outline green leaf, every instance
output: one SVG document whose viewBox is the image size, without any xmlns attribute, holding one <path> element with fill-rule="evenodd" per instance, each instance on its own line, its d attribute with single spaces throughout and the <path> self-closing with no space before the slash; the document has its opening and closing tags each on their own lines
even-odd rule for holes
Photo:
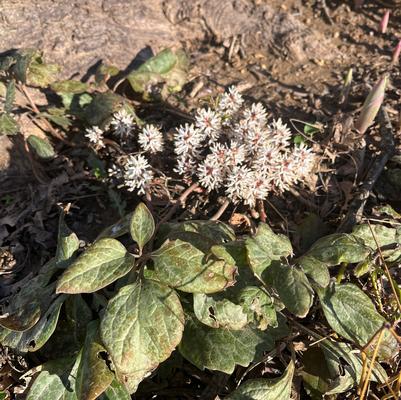
<svg viewBox="0 0 401 400">
<path fill-rule="evenodd" d="M 21 353 L 34 352 L 40 349 L 47 341 L 53 333 L 56 327 L 61 307 L 65 299 L 65 296 L 59 296 L 53 303 L 36 324 L 31 328 L 23 332 L 13 331 L 6 328 L 0 327 L 0 341 L 3 346 L 7 346 Z"/>
<path fill-rule="evenodd" d="M 12 70 L 17 80 L 25 84 L 27 80 L 27 75 L 29 66 L 34 56 L 39 54 L 35 49 L 22 49 L 17 51 L 14 57 L 15 61 L 14 65 L 12 66 Z"/>
<path fill-rule="evenodd" d="M 85 110 L 88 105 L 92 102 L 93 98 L 89 93 L 84 92 L 80 94 L 66 93 L 58 93 L 61 98 L 63 106 L 67 110 L 69 114 L 74 115 L 81 119 L 85 119 Z"/>
<path fill-rule="evenodd" d="M 42 112 L 37 115 L 37 117 L 42 117 L 54 123 L 59 126 L 65 130 L 67 130 L 72 124 L 72 123 L 71 119 L 66 116 L 66 110 L 62 108 L 51 107 L 53 108 L 47 108 L 47 112 Z"/>
<path fill-rule="evenodd" d="M 279 262 L 274 262 L 269 268 L 264 275 L 264 277 L 269 284 L 276 290 L 281 300 L 290 312 L 301 318 L 306 316 L 313 302 L 313 290 L 304 272 L 298 268 L 288 265 L 284 265 Z"/>
<path fill-rule="evenodd" d="M 153 57 L 148 60 L 137 69 L 128 75 L 128 80 L 134 91 L 142 93 L 151 91 L 151 87 L 161 83 L 165 83 L 167 91 L 172 92 L 178 92 L 186 82 L 187 78 L 188 60 L 184 52 L 180 51 L 174 52 L 170 49 L 165 49 Z"/>
<path fill-rule="evenodd" d="M 311 248 L 299 261 L 302 266 L 305 257 L 311 257 L 323 263 L 327 266 L 334 266 L 343 263 L 357 263 L 365 259 L 369 253 L 369 249 L 364 245 L 363 241 L 351 234 L 336 233 L 336 234 L 329 235 L 322 238 L 315 242 Z"/>
<path fill-rule="evenodd" d="M 123 99 L 118 95 L 112 92 L 107 92 L 103 93 L 99 93 L 94 95 L 93 99 L 85 108 L 83 116 L 87 123 L 92 126 L 100 126 L 108 120 L 121 106 Z"/>
<path fill-rule="evenodd" d="M 39 158 L 47 160 L 48 159 L 52 159 L 56 154 L 53 147 L 52 146 L 48 141 L 38 137 L 34 135 L 30 135 L 27 139 L 27 141 L 30 146 L 34 151 L 35 153 Z"/>
<path fill-rule="evenodd" d="M 321 131 L 323 127 L 320 125 L 305 123 L 304 128 L 304 130 L 303 128 L 305 134 L 311 137 L 316 133 L 320 132 Z"/>
<path fill-rule="evenodd" d="M 13 105 L 15 98 L 15 81 L 11 79 L 7 86 L 7 90 L 4 105 L 4 109 L 5 113 L 9 113 L 12 111 Z"/>
<path fill-rule="evenodd" d="M 295 368 L 292 360 L 280 378 L 272 379 L 266 379 L 262 378 L 258 379 L 253 379 L 246 381 L 242 384 L 235 391 L 225 398 L 225 400 L 290 400 L 291 395 L 292 383 Z"/>
<path fill-rule="evenodd" d="M 292 254 L 292 247 L 289 239 L 285 236 L 280 234 L 276 235 L 267 224 L 261 223 L 258 228 L 255 236 L 246 240 L 246 246 L 248 255 L 249 265 L 257 276 L 261 277 L 264 270 L 270 265 L 273 260 L 278 260 L 284 257 L 286 257 Z"/>
<path fill-rule="evenodd" d="M 231 241 L 235 240 L 235 234 L 229 226 L 219 221 L 193 221 L 187 221 L 180 223 L 172 223 L 162 224 L 155 239 L 155 248 L 160 247 L 166 240 L 173 241 L 178 239 L 184 242 L 187 242 L 205 254 L 211 251 L 218 258 L 224 259 L 227 262 L 226 256 L 221 256 L 217 253 L 218 251 L 223 252 L 227 255 L 227 251 L 221 248 L 211 249 L 215 245 L 221 245 Z M 233 262 L 232 257 L 230 257 L 232 262 Z"/>
<path fill-rule="evenodd" d="M 61 359 L 48 362 L 41 366 L 41 371 L 34 381 L 28 392 L 26 400 L 78 400 L 75 390 L 75 382 L 81 358 L 81 354 L 79 353 L 76 359 Z"/>
<path fill-rule="evenodd" d="M 138 245 L 141 253 L 146 243 L 148 243 L 152 237 L 155 231 L 155 223 L 152 215 L 144 203 L 140 203 L 135 209 L 131 219 L 130 226 L 130 232 L 133 239 Z"/>
<path fill-rule="evenodd" d="M 329 391 L 333 388 L 338 388 L 340 382 L 332 383 L 335 379 L 335 375 L 332 371 L 335 367 L 335 365 L 329 367 L 327 360 L 326 362 L 325 354 L 319 346 L 316 345 L 311 347 L 304 352 L 302 356 L 302 363 L 303 367 L 301 373 L 304 387 L 311 399 L 320 399 Z M 348 374 L 343 374 L 349 383 L 345 385 L 341 381 L 341 386 L 347 388 L 346 390 L 352 387 L 354 383 L 352 377 Z M 339 372 L 339 378 L 341 375 Z"/>
<path fill-rule="evenodd" d="M 25 331 L 33 327 L 39 320 L 43 312 L 47 310 L 52 300 L 54 293 L 54 285 L 48 283 L 55 271 L 55 263 L 51 261 L 43 267 L 37 276 L 33 277 L 29 277 L 17 282 L 10 287 L 11 293 L 2 299 L 0 305 L 1 311 L 0 322 L 0 326 L 15 331 Z"/>
<path fill-rule="evenodd" d="M 46 87 L 57 79 L 57 76 L 61 69 L 58 65 L 54 64 L 48 64 L 44 62 L 40 53 L 36 52 L 31 59 L 29 65 L 26 77 L 27 79 L 27 84 L 31 86 Z"/>
<path fill-rule="evenodd" d="M 117 374 L 122 382 L 129 383 L 128 390 L 135 391 L 135 387 L 154 369 L 163 361 L 167 359 L 181 340 L 184 323 L 184 313 L 177 294 L 171 289 L 152 281 L 144 280 L 122 287 L 115 297 L 110 300 L 101 322 L 101 336 L 117 370 Z"/>
<path fill-rule="evenodd" d="M 92 319 L 92 313 L 91 309 L 84 300 L 81 295 L 76 295 L 72 296 L 68 296 L 68 297 L 65 303 L 65 307 L 66 321 L 70 326 L 69 332 L 71 337 L 75 342 L 80 347 L 85 339 L 87 326 Z"/>
<path fill-rule="evenodd" d="M 99 400 L 131 400 L 131 396 L 130 395 L 123 385 L 116 380 L 114 380 L 104 393 L 99 397 Z"/>
<path fill-rule="evenodd" d="M 259 287 L 253 286 L 247 286 L 240 290 L 238 296 L 239 302 L 245 313 L 247 314 L 249 322 L 254 322 L 260 330 L 265 330 L 268 326 L 277 327 L 277 317 L 276 312 L 272 298 L 263 290 Z"/>
<path fill-rule="evenodd" d="M 115 223 L 114 223 L 106 228 L 100 233 L 96 239 L 96 241 L 102 238 L 109 237 L 113 238 L 117 238 L 124 235 L 128 233 L 130 228 L 130 222 L 132 218 L 133 212 L 132 212 L 123 217 Z"/>
<path fill-rule="evenodd" d="M 76 386 L 77 397 L 81 400 L 95 400 L 107 389 L 114 379 L 114 375 L 106 364 L 106 360 L 102 357 L 102 353 L 106 354 L 106 349 L 100 344 L 99 331 L 98 333 L 99 321 L 94 321 L 89 324 L 84 346 L 82 352 L 81 360 L 77 375 Z"/>
<path fill-rule="evenodd" d="M 200 293 L 198 294 L 194 294 L 194 312 L 199 321 L 213 328 L 224 328 L 234 330 L 242 329 L 248 323 L 247 316 L 243 311 L 242 307 L 233 303 L 227 299 L 216 299 L 212 296 L 208 296 Z"/>
<path fill-rule="evenodd" d="M 128 273 L 134 267 L 134 257 L 126 251 L 125 247 L 118 240 L 105 238 L 96 242 L 74 261 L 62 275 L 58 281 L 56 292 L 73 294 L 80 293 L 91 293 L 107 286 Z"/>
<path fill-rule="evenodd" d="M 235 235 L 231 227 L 219 221 L 194 220 L 177 223 L 168 223 L 162 224 L 158 232 L 156 244 L 159 246 L 164 243 L 167 239 L 174 240 L 180 237 L 176 237 L 178 232 L 192 232 L 200 235 L 207 240 L 213 242 L 213 244 L 218 244 L 236 240 Z"/>
<path fill-rule="evenodd" d="M 401 255 L 401 251 L 397 245 L 397 244 L 401 243 L 401 238 L 398 230 L 381 225 L 372 225 L 365 224 L 356 226 L 353 230 L 351 234 L 360 240 L 369 248 L 373 251 L 377 250 L 378 246 L 381 248 L 381 254 L 390 262 L 394 261 Z M 394 243 L 394 248 L 388 249 L 382 247 L 393 245 Z"/>
<path fill-rule="evenodd" d="M 335 285 L 324 290 L 317 290 L 322 307 L 325 316 L 329 324 L 334 331 L 345 338 L 354 342 L 361 347 L 365 346 L 382 327 L 386 320 L 376 310 L 369 297 L 354 284 L 347 284 Z M 399 347 L 396 339 L 386 330 L 381 344 L 380 345 L 378 355 L 379 359 L 388 360 L 398 353 Z M 374 340 L 367 350 L 371 353 L 378 340 Z"/>
<path fill-rule="evenodd" d="M 324 288 L 329 284 L 330 280 L 330 273 L 327 267 L 325 262 L 320 261 L 312 256 L 304 256 L 297 260 L 302 269 L 308 277 L 320 286 Z"/>
<path fill-rule="evenodd" d="M 183 357 L 202 370 L 206 368 L 221 371 L 229 374 L 233 373 L 236 365 L 240 365 L 246 367 L 254 360 L 259 360 L 265 351 L 269 351 L 273 349 L 277 339 L 288 334 L 288 329 L 283 325 L 275 329 L 270 328 L 263 332 L 247 326 L 242 330 L 214 329 L 203 324 L 194 317 L 189 316 L 186 322 L 183 338 L 179 346 L 179 350 Z"/>
<path fill-rule="evenodd" d="M 59 400 L 63 400 L 65 393 L 66 389 L 62 380 L 58 374 L 52 374 L 48 371 L 42 371 L 35 379 L 31 387 L 27 396 L 26 400 L 41 400 L 46 399 Z"/>
<path fill-rule="evenodd" d="M 171 242 L 167 242 L 159 249 L 152 254 L 153 268 L 145 270 L 146 276 L 157 281 L 185 292 L 196 293 L 212 293 L 221 291 L 230 286 L 235 282 L 236 269 L 234 265 L 229 265 L 225 260 L 217 259 L 212 255 L 207 255 L 189 243 L 180 240 L 176 240 Z"/>
<path fill-rule="evenodd" d="M 69 228 L 65 223 L 64 216 L 64 212 L 61 212 L 59 217 L 58 238 L 57 242 L 56 259 L 57 263 L 69 260 L 79 248 L 79 240 L 76 234 L 72 231 Z"/>
<path fill-rule="evenodd" d="M 18 133 L 19 131 L 19 127 L 17 123 L 12 115 L 7 113 L 0 113 L 0 135 L 14 135 Z"/>
<path fill-rule="evenodd" d="M 15 331 L 24 331 L 31 328 L 37 323 L 40 318 L 41 314 L 41 308 L 39 302 L 35 300 L 28 301 L 28 302 L 21 304 L 15 304 L 11 303 L 9 307 L 2 309 L 2 315 L 0 315 L 0 326 Z"/>
<path fill-rule="evenodd" d="M 84 92 L 88 90 L 90 86 L 86 83 L 76 80 L 62 80 L 64 81 L 60 81 L 52 83 L 51 88 L 53 90 L 57 93 L 66 93 L 79 94 Z"/>
<path fill-rule="evenodd" d="M 96 83 L 100 83 L 105 82 L 111 77 L 116 76 L 120 71 L 118 68 L 112 65 L 101 64 L 97 69 L 95 73 L 95 79 Z"/>
<path fill-rule="evenodd" d="M 317 340 L 320 340 L 319 345 L 322 349 L 328 362 L 333 370 L 333 361 L 337 364 L 332 372 L 338 378 L 336 383 L 341 385 L 341 375 L 349 375 L 353 379 L 354 385 L 359 383 L 361 380 L 361 375 L 363 371 L 363 362 L 360 355 L 354 351 L 351 345 L 346 343 L 333 341 L 321 337 Z M 385 383 L 388 379 L 386 372 L 376 360 L 370 380 L 374 382 Z"/>
</svg>

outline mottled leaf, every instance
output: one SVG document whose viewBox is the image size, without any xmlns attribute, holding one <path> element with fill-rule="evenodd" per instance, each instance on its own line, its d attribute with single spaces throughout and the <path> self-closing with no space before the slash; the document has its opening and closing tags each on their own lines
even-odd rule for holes
<svg viewBox="0 0 401 400">
<path fill-rule="evenodd" d="M 27 141 L 30 146 L 34 152 L 39 158 L 47 160 L 48 159 L 52 159 L 56 154 L 53 147 L 48 141 L 38 137 L 34 135 L 30 135 L 27 139 Z"/>
<path fill-rule="evenodd" d="M 212 255 L 207 255 L 189 243 L 179 240 L 167 242 L 159 249 L 152 254 L 153 268 L 145 271 L 147 276 L 162 283 L 185 292 L 200 293 L 212 293 L 220 291 L 233 284 L 235 280 L 236 269 L 234 265 L 230 265 L 225 261 L 217 258 Z"/>
<path fill-rule="evenodd" d="M 4 104 L 4 108 L 5 113 L 9 113 L 12 111 L 13 105 L 15 98 L 15 82 L 14 80 L 10 80 L 7 86 L 7 89 Z"/>
<path fill-rule="evenodd" d="M 82 351 L 81 360 L 78 371 L 76 381 L 76 387 L 77 397 L 81 400 L 95 400 L 107 389 L 114 379 L 114 375 L 107 365 L 106 360 L 102 357 L 102 353 L 106 355 L 106 351 L 100 342 L 98 327 L 99 329 L 99 321 L 94 321 L 89 324 L 85 341 Z"/>
<path fill-rule="evenodd" d="M 293 376 L 295 367 L 293 361 L 291 361 L 284 373 L 280 378 L 270 379 L 266 379 L 262 378 L 258 379 L 251 379 L 246 381 L 242 384 L 233 392 L 224 399 L 229 400 L 290 400 L 291 394 Z"/>
<path fill-rule="evenodd" d="M 155 223 L 153 217 L 151 213 L 144 203 L 140 203 L 135 209 L 131 219 L 130 226 L 130 232 L 133 239 L 138 245 L 141 252 L 145 245 L 152 237 L 154 233 L 155 229 Z"/>
<path fill-rule="evenodd" d="M 401 251 L 398 245 L 401 241 L 400 233 L 397 229 L 388 227 L 381 225 L 373 225 L 363 224 L 355 227 L 352 232 L 352 235 L 359 239 L 369 248 L 373 251 L 377 250 L 378 246 L 381 248 L 381 254 L 390 262 L 394 261 L 401 255 Z M 391 248 L 386 249 L 386 245 Z"/>
<path fill-rule="evenodd" d="M 355 352 L 350 344 L 345 343 L 322 338 L 318 339 L 322 339 L 319 344 L 323 351 L 328 362 L 333 368 L 333 362 L 337 363 L 337 364 L 332 372 L 340 379 L 337 379 L 338 383 L 342 384 L 341 380 L 341 376 L 349 375 L 353 380 L 354 384 L 358 384 L 360 382 L 363 369 L 363 362 L 359 353 Z M 370 379 L 371 381 L 376 382 L 383 383 L 387 381 L 388 377 L 383 367 L 376 361 Z"/>
<path fill-rule="evenodd" d="M 304 257 L 311 257 L 323 263 L 327 266 L 334 266 L 343 263 L 356 263 L 364 260 L 369 253 L 369 249 L 364 245 L 363 241 L 351 234 L 336 233 L 336 234 L 329 235 L 322 238 L 315 242 L 309 251 L 299 261 L 302 266 Z"/>
<path fill-rule="evenodd" d="M 105 238 L 96 242 L 90 247 L 71 264 L 58 280 L 57 289 L 57 293 L 67 293 L 71 294 L 82 293 L 91 293 L 105 287 L 126 274 L 134 267 L 134 257 L 128 253 L 123 245 L 118 240 Z"/>
<path fill-rule="evenodd" d="M 39 373 L 39 374 L 35 379 L 27 395 L 26 400 L 41 400 L 46 399 L 59 400 L 63 400 L 65 393 L 66 389 L 62 380 L 59 375 L 50 373 L 50 372 L 45 370 Z"/>
<path fill-rule="evenodd" d="M 254 322 L 258 328 L 258 329 L 265 330 L 268 326 L 275 327 L 277 326 L 277 317 L 276 312 L 272 298 L 262 289 L 260 287 L 252 286 L 246 286 L 240 290 L 237 296 L 243 310 L 247 315 L 248 322 Z"/>
<path fill-rule="evenodd" d="M 47 112 L 42 112 L 37 115 L 37 117 L 42 117 L 54 123 L 59 126 L 65 130 L 67 130 L 72 124 L 72 122 L 70 118 L 69 118 L 65 115 L 66 111 L 65 109 L 53 107 L 47 109 Z"/>
<path fill-rule="evenodd" d="M 180 353 L 189 361 L 197 367 L 202 370 L 206 368 L 221 371 L 231 375 L 236 365 L 240 365 L 246 367 L 254 360 L 259 360 L 262 356 L 263 352 L 272 350 L 275 345 L 275 341 L 288 334 L 288 329 L 283 323 L 277 328 L 270 328 L 263 332 L 248 326 L 241 330 L 216 329 L 207 326 L 198 321 L 195 317 L 190 316 L 186 322 L 183 338 L 179 346 Z"/>
<path fill-rule="evenodd" d="M 10 304 L 10 307 L 6 307 L 5 309 L 2 309 L 2 315 L 0 315 L 0 326 L 15 331 L 24 331 L 30 328 L 36 324 L 40 318 L 41 314 L 41 309 L 40 304 L 37 300 L 32 300 L 25 303 L 20 301 L 19 304 Z"/>
<path fill-rule="evenodd" d="M 59 296 L 53 303 L 36 324 L 31 328 L 23 332 L 13 331 L 6 328 L 0 327 L 0 341 L 3 346 L 7 346 L 21 353 L 34 352 L 40 349 L 47 341 L 53 333 L 56 327 L 60 311 L 62 304 L 65 299 L 65 296 Z"/>
<path fill-rule="evenodd" d="M 338 334 L 362 347 L 367 344 L 382 327 L 386 320 L 378 313 L 369 297 L 355 285 L 350 283 L 348 284 L 335 285 L 324 290 L 317 290 L 324 314 L 331 328 Z M 395 338 L 386 330 L 383 340 L 379 348 L 378 357 L 385 360 L 389 359 L 399 352 L 399 347 Z M 368 349 L 370 353 L 378 342 L 374 339 Z"/>
<path fill-rule="evenodd" d="M 269 268 L 264 275 L 264 279 L 276 290 L 281 300 L 290 312 L 301 318 L 306 316 L 313 302 L 313 290 L 305 274 L 301 269 L 288 265 L 284 265 L 279 262 L 274 262 Z"/>
<path fill-rule="evenodd" d="M 131 400 L 131 396 L 130 395 L 126 389 L 122 384 L 115 380 L 111 383 L 111 384 L 106 390 L 99 398 L 99 400 Z"/>
<path fill-rule="evenodd" d="M 194 302 L 193 304 L 194 312 L 199 321 L 213 328 L 224 328 L 234 330 L 242 329 L 248 323 L 247 316 L 240 305 L 235 304 L 227 299 L 215 299 L 214 297 L 199 293 L 200 294 L 194 294 Z"/>
<path fill-rule="evenodd" d="M 90 86 L 86 83 L 76 80 L 65 80 L 61 81 L 55 82 L 51 84 L 51 89 L 58 93 L 68 93 L 79 94 L 84 92 L 88 90 Z"/>
<path fill-rule="evenodd" d="M 83 116 L 86 121 L 89 125 L 101 126 L 108 119 L 119 109 L 123 100 L 120 96 L 112 92 L 106 92 L 102 93 L 99 93 L 94 96 L 93 99 L 85 108 Z"/>
<path fill-rule="evenodd" d="M 113 238 L 117 238 L 124 235 L 128 233 L 130 229 L 130 222 L 132 218 L 133 212 L 126 215 L 116 222 L 106 228 L 100 233 L 96 239 L 96 241 L 103 238 L 108 237 Z"/>
<path fill-rule="evenodd" d="M 0 113 L 0 135 L 14 135 L 18 133 L 19 129 L 19 127 L 17 123 L 12 115 L 7 113 Z"/>
<path fill-rule="evenodd" d="M 81 354 L 78 354 L 77 359 L 63 359 L 51 361 L 45 364 L 41 367 L 41 371 L 34 381 L 28 392 L 26 400 L 78 400 L 75 390 L 75 382 L 81 358 Z"/>
<path fill-rule="evenodd" d="M 298 263 L 307 276 L 320 286 L 325 288 L 329 284 L 330 280 L 330 273 L 328 268 L 325 262 L 320 261 L 312 256 L 305 256 L 297 260 Z"/>
<path fill-rule="evenodd" d="M 286 257 L 292 254 L 292 247 L 290 241 L 286 236 L 279 234 L 275 234 L 267 224 L 261 223 L 258 228 L 255 236 L 251 237 L 246 240 L 246 245 L 248 256 L 249 265 L 257 276 L 261 277 L 264 270 L 270 265 L 273 260 L 278 260 L 283 257 Z"/>
<path fill-rule="evenodd" d="M 56 262 L 62 262 L 70 259 L 79 248 L 79 240 L 76 234 L 72 231 L 69 228 L 66 224 L 64 218 L 64 212 L 61 212 L 59 217 L 58 238 L 57 243 L 56 258 Z"/>
<path fill-rule="evenodd" d="M 96 83 L 100 83 L 105 82 L 111 77 L 115 76 L 120 72 L 118 68 L 112 65 L 101 64 L 96 70 L 95 75 L 95 79 Z"/>
<path fill-rule="evenodd" d="M 113 361 L 120 379 L 125 384 L 129 381 L 128 390 L 134 391 L 136 385 L 163 361 L 167 359 L 181 340 L 184 323 L 184 316 L 182 306 L 176 293 L 170 288 L 148 280 L 144 280 L 122 287 L 115 297 L 110 300 L 101 322 L 101 337 Z"/>
<path fill-rule="evenodd" d="M 26 76 L 27 80 L 27 84 L 31 86 L 46 87 L 57 79 L 57 75 L 58 75 L 61 69 L 58 65 L 54 64 L 45 63 L 42 57 L 39 52 L 35 52 L 30 61 Z"/>
<path fill-rule="evenodd" d="M 153 57 L 148 60 L 137 69 L 128 75 L 128 79 L 134 91 L 142 93 L 150 91 L 151 87 L 161 83 L 165 83 L 168 92 L 178 92 L 186 82 L 188 63 L 185 53 L 180 50 L 174 53 L 171 49 L 165 49 Z"/>
<path fill-rule="evenodd" d="M 166 223 L 161 225 L 158 232 L 156 244 L 160 245 L 168 239 L 175 240 L 177 232 L 191 232 L 196 233 L 206 238 L 214 244 L 218 244 L 236 240 L 235 235 L 231 227 L 219 221 L 194 220 L 177 223 Z"/>
</svg>

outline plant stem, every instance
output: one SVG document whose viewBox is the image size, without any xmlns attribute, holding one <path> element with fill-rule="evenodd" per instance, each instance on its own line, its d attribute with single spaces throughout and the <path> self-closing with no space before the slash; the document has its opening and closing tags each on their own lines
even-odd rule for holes
<svg viewBox="0 0 401 400">
<path fill-rule="evenodd" d="M 218 210 L 210 219 L 210 220 L 214 221 L 219 219 L 225 211 L 229 205 L 230 203 L 230 202 L 227 198 Z"/>
<path fill-rule="evenodd" d="M 193 183 L 192 185 L 185 190 L 175 202 L 174 204 L 168 212 L 158 223 L 156 227 L 156 232 L 160 225 L 168 221 L 174 214 L 181 205 L 184 204 L 188 196 L 197 189 L 199 188 L 199 184 L 197 183 Z"/>
<path fill-rule="evenodd" d="M 67 144 L 72 147 L 76 147 L 77 146 L 73 143 L 67 140 L 58 133 L 56 129 L 53 128 L 53 127 L 47 119 L 41 117 L 37 117 L 42 120 L 48 131 L 52 136 L 66 144 Z M 24 94 L 28 101 L 32 109 L 36 115 L 40 115 L 40 111 L 37 107 L 24 84 L 19 84 L 21 85 L 18 85 L 19 90 Z"/>
</svg>

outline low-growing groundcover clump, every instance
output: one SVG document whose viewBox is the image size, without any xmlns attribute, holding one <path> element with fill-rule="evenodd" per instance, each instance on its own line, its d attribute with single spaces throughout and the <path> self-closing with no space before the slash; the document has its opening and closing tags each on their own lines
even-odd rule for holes
<svg viewBox="0 0 401 400">
<path fill-rule="evenodd" d="M 78 238 L 66 225 L 61 214 L 56 256 L 45 264 L 35 277 L 15 284 L 13 293 L 3 301 L 0 334 L 1 344 L 20 354 L 35 353 L 44 362 L 22 376 L 29 384 L 25 394 L 26 399 L 129 399 L 140 383 L 158 372 L 159 365 L 178 353 L 197 368 L 232 374 L 239 367 L 256 366 L 279 354 L 281 375 L 274 379 L 244 379 L 251 369 L 242 370 L 241 384 L 229 393 L 222 391 L 226 399 L 290 399 L 292 383 L 302 379 L 305 390 L 314 398 L 320 393 L 331 397 L 350 390 L 366 391 L 366 384 L 397 391 L 381 362 L 390 364 L 399 353 L 399 340 L 391 325 L 376 309 L 371 299 L 356 284 L 330 280 L 331 269 L 339 265 L 356 265 L 355 274 L 361 276 L 374 269 L 378 250 L 387 264 L 396 263 L 401 257 L 399 230 L 380 226 L 358 225 L 351 234 L 335 234 L 320 238 L 303 256 L 293 259 L 291 244 L 287 237 L 275 233 L 262 222 L 252 236 L 236 237 L 229 225 L 216 221 L 191 221 L 157 224 L 146 206 L 141 202 L 125 220 L 105 230 L 91 246 L 81 252 Z M 304 326 L 303 319 L 313 319 L 316 313 L 323 313 L 325 320 L 316 331 Z M 302 335 L 305 352 L 300 359 L 295 356 L 295 338 Z M 400 318 L 396 307 L 386 312 L 389 318 Z"/>
<path fill-rule="evenodd" d="M 131 100 L 111 90 L 105 81 L 119 73 L 111 66 L 100 65 L 91 84 L 72 80 L 56 81 L 57 66 L 44 63 L 38 52 L 24 50 L 0 59 L 1 94 L 6 100 L 0 116 L 1 133 L 18 136 L 16 93 L 28 94 L 26 86 L 41 87 L 57 95 L 58 103 L 37 108 L 32 100 L 27 106 L 53 136 L 67 141 L 74 136 L 73 149 L 85 135 L 92 148 L 90 165 L 95 179 L 146 197 L 149 209 L 142 203 L 131 213 L 99 234 L 90 246 L 83 248 L 76 234 L 66 226 L 63 213 L 60 219 L 57 252 L 36 275 L 32 274 L 8 287 L 9 296 L 1 301 L 0 344 L 17 357 L 23 356 L 32 368 L 20 378 L 24 391 L 19 398 L 36 399 L 111 399 L 148 398 L 149 393 L 163 399 L 163 388 L 179 398 L 208 398 L 206 386 L 221 378 L 213 393 L 227 399 L 290 399 L 293 390 L 312 399 L 357 396 L 364 399 L 369 394 L 397 397 L 400 390 L 398 323 L 401 310 L 399 288 L 393 277 L 401 259 L 399 222 L 389 219 L 385 225 L 357 225 L 350 234 L 339 233 L 321 237 L 305 252 L 296 251 L 287 236 L 275 234 L 268 224 L 251 221 L 246 235 L 235 232 L 229 225 L 211 220 L 186 220 L 189 215 L 177 217 L 185 222 L 168 222 L 181 203 L 169 196 L 160 214 L 154 194 L 157 178 L 176 179 L 185 184 L 183 193 L 200 188 L 208 194 L 221 196 L 225 207 L 229 202 L 251 213 L 269 196 L 280 195 L 314 176 L 315 153 L 304 144 L 297 144 L 282 120 L 269 120 L 261 103 L 248 105 L 235 87 L 198 109 L 182 126 L 158 126 L 140 120 Z M 182 53 L 165 50 L 126 77 L 135 91 L 146 97 L 173 93 L 184 85 L 187 64 Z M 364 133 L 373 122 L 383 99 L 387 78 L 382 78 L 372 91 L 358 121 L 358 131 Z M 57 153 L 48 140 L 31 135 L 26 141 L 30 154 L 46 163 L 57 158 Z M 193 392 L 173 385 L 177 375 Z M 169 168 L 159 170 L 160 159 L 167 160 Z M 33 173 L 37 160 L 31 157 Z M 50 125 L 59 126 L 64 135 Z"/>
</svg>

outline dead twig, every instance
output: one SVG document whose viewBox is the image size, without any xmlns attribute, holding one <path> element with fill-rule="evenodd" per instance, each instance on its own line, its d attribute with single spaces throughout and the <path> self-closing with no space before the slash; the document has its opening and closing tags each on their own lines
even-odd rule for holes
<svg viewBox="0 0 401 400">
<path fill-rule="evenodd" d="M 37 117 L 41 120 L 42 120 L 48 132 L 55 138 L 72 147 L 76 147 L 76 145 L 66 139 L 52 126 L 48 120 L 42 117 Z M 37 107 L 35 103 L 29 93 L 29 92 L 24 84 L 19 84 L 21 85 L 18 85 L 19 90 L 22 92 L 28 101 L 31 107 L 31 108 L 36 115 L 40 115 L 40 111 Z"/>
<path fill-rule="evenodd" d="M 387 113 L 385 109 L 382 109 L 379 115 L 381 123 L 380 131 L 382 139 L 382 145 L 381 152 L 372 163 L 366 175 L 365 179 L 360 186 L 358 191 L 355 197 L 351 203 L 347 213 L 340 225 L 337 231 L 340 232 L 349 232 L 356 223 L 357 221 L 361 219 L 365 205 L 376 182 L 383 170 L 387 162 L 395 153 L 395 148 L 393 131 L 392 126 Z"/>
</svg>

